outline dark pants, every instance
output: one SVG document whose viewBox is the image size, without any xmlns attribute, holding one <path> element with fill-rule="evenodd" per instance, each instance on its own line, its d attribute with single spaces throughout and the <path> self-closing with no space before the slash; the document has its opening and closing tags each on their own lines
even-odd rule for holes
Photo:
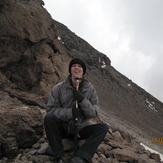
<svg viewBox="0 0 163 163">
<path fill-rule="evenodd" d="M 85 143 L 76 151 L 75 155 L 78 156 L 79 156 L 85 159 L 89 162 L 91 162 L 92 158 L 101 142 L 102 142 L 108 130 L 108 128 L 107 124 L 103 123 L 98 123 L 100 124 L 94 124 L 86 127 L 79 132 L 80 138 L 81 139 L 86 139 Z M 57 158 L 59 158 L 63 156 L 64 152 L 62 141 L 63 138 L 69 138 L 69 136 L 72 138 L 72 134 L 67 136 L 67 131 L 64 127 L 62 121 L 58 119 L 51 113 L 47 113 L 47 114 L 44 119 L 45 129 L 48 140 L 51 147 L 54 153 L 54 157 Z"/>
</svg>

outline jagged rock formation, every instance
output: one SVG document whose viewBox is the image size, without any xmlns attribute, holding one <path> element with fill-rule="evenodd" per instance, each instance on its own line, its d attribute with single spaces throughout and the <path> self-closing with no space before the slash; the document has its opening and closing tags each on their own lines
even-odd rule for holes
<svg viewBox="0 0 163 163">
<path fill-rule="evenodd" d="M 0 128 L 0 139 L 1 137 L 0 145 L 1 149 L 0 152 L 0 156 L 11 157 L 11 158 L 16 156 L 20 148 L 27 148 L 32 146 L 43 134 L 43 128 L 42 115 L 40 111 L 35 107 L 23 105 L 19 100 L 12 98 L 6 93 L 1 91 L 0 94 L 0 99 L 2 100 L 1 104 L 0 113 L 0 121 L 1 119 Z"/>
<path fill-rule="evenodd" d="M 71 58 L 77 56 L 83 58 L 87 64 L 87 72 L 86 76 L 95 86 L 99 95 L 101 106 L 101 118 L 112 126 L 112 128 L 117 128 L 116 131 L 120 129 L 125 131 L 136 138 L 136 139 L 150 145 L 161 152 L 161 144 L 151 144 L 151 137 L 162 137 L 163 132 L 163 104 L 123 75 L 118 72 L 111 66 L 111 62 L 108 57 L 95 49 L 85 41 L 73 33 L 64 25 L 52 19 L 49 14 L 43 6 L 44 2 L 41 0 L 1 0 L 0 5 L 0 92 L 0 160 L 4 157 L 12 158 L 16 156 L 22 149 L 29 148 L 43 136 L 43 115 L 48 96 L 53 85 L 63 80 L 68 74 L 67 66 Z M 131 141 L 126 145 L 121 146 L 120 143 L 115 145 L 110 144 L 111 140 L 115 138 L 109 135 L 105 143 L 106 149 L 98 154 L 99 158 L 104 160 L 114 156 L 114 161 L 121 162 L 127 162 L 131 161 L 129 156 L 124 154 L 132 148 L 135 149 Z M 135 162 L 140 162 L 139 151 L 134 150 Z M 153 158 L 152 154 L 146 153 L 144 149 L 146 160 Z M 37 161 L 38 156 L 30 153 Z M 105 153 L 110 151 L 110 155 Z M 28 159 L 29 163 L 32 160 Z"/>
<path fill-rule="evenodd" d="M 112 130 L 110 129 L 106 136 L 104 140 L 98 148 L 97 151 L 92 159 L 93 163 L 159 163 L 160 159 L 159 155 L 155 154 L 145 150 L 143 146 L 139 146 L 141 145 L 135 139 L 124 132 L 120 131 Z M 34 144 L 33 145 L 31 149 L 24 149 L 26 150 L 21 149 L 20 148 L 19 153 L 15 159 L 9 161 L 16 163 L 53 163 L 53 157 L 50 155 L 45 154 L 45 150 L 47 149 L 48 145 L 47 141 L 45 137 L 43 137 Z M 65 139 L 63 142 L 66 151 L 73 147 L 73 141 L 69 141 Z M 65 152 L 64 158 L 66 162 L 66 163 L 70 163 L 71 158 L 73 155 L 73 151 L 69 151 L 71 152 Z M 4 159 L 2 161 L 6 162 L 6 158 L 2 158 Z M 82 142 L 79 143 L 82 144 Z"/>
</svg>

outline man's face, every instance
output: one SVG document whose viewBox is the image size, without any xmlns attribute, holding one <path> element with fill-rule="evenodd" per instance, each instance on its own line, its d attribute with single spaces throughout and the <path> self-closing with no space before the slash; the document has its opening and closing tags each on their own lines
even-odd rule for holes
<svg viewBox="0 0 163 163">
<path fill-rule="evenodd" d="M 79 64 L 73 64 L 71 67 L 71 73 L 72 77 L 77 78 L 82 78 L 83 74 L 83 69 L 81 65 Z"/>
</svg>

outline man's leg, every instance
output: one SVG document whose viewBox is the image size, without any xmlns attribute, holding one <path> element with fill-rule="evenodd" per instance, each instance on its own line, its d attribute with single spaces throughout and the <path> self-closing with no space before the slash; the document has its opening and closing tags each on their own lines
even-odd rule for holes
<svg viewBox="0 0 163 163">
<path fill-rule="evenodd" d="M 82 139 L 86 139 L 85 143 L 80 147 L 77 151 L 75 155 L 85 159 L 89 162 L 91 162 L 92 158 L 94 155 L 98 147 L 103 140 L 108 130 L 108 125 L 104 123 L 99 123 L 101 124 L 96 124 L 85 127 L 84 129 L 79 132 L 79 134 L 81 138 Z"/>
<path fill-rule="evenodd" d="M 44 124 L 46 133 L 49 143 L 50 147 L 51 147 L 54 154 L 54 158 L 57 159 L 61 158 L 63 156 L 64 152 L 64 148 L 62 142 L 62 135 L 65 135 L 64 131 L 64 127 L 63 129 L 61 122 L 56 117 L 53 113 L 47 113 L 44 119 Z"/>
</svg>

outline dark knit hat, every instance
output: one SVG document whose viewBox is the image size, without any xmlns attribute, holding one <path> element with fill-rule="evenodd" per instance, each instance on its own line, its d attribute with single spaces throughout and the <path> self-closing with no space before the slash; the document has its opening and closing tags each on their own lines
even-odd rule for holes
<svg viewBox="0 0 163 163">
<path fill-rule="evenodd" d="M 83 70 L 83 76 L 86 72 L 86 65 L 82 59 L 78 58 L 74 58 L 74 60 L 73 58 L 69 64 L 69 72 L 71 75 L 71 68 L 73 64 L 80 64 L 82 66 Z"/>
</svg>

